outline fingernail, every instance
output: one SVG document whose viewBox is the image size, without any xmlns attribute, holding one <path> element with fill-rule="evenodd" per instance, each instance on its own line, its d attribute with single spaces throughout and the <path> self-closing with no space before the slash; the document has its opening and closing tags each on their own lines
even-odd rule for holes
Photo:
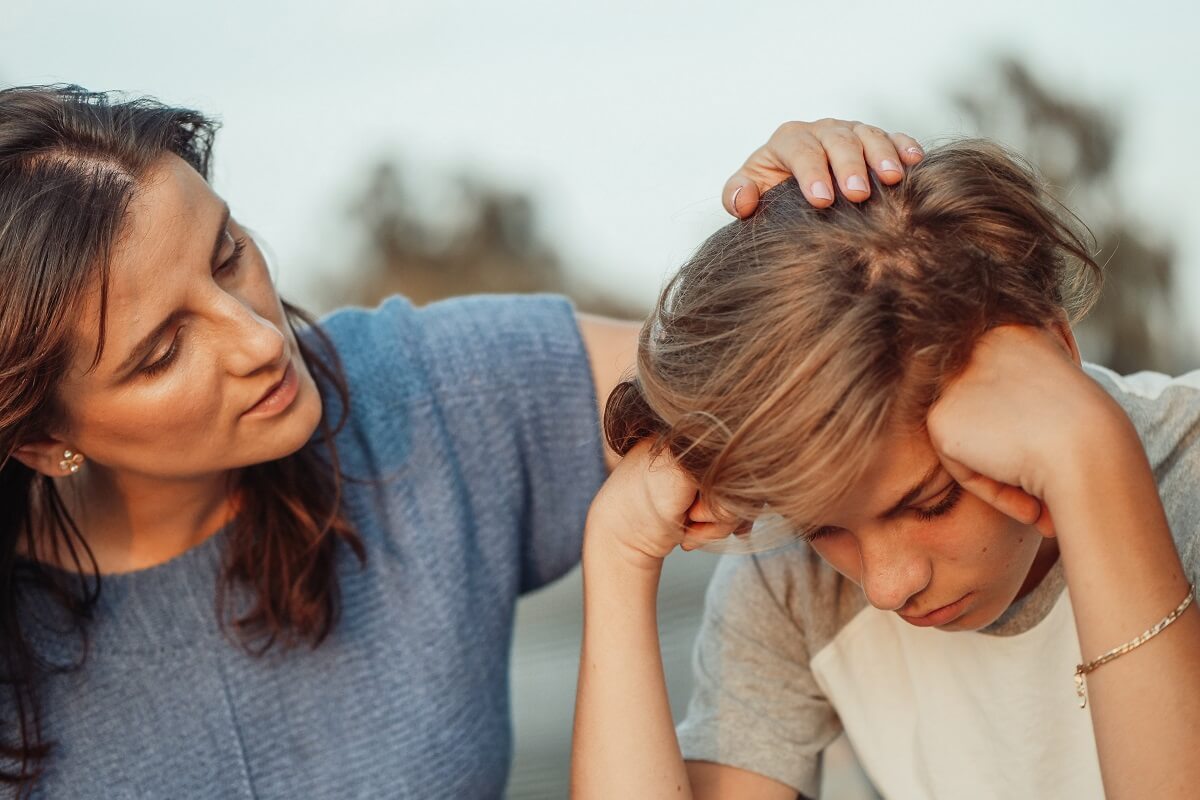
<svg viewBox="0 0 1200 800">
<path fill-rule="evenodd" d="M 824 200 L 834 200 L 833 194 L 829 186 L 824 181 L 817 181 L 812 184 L 810 188 L 811 194 L 815 197 Z"/>
<path fill-rule="evenodd" d="M 740 185 L 735 191 L 731 199 L 730 204 L 732 209 L 735 216 L 738 216 L 737 207 L 737 200 L 740 193 L 745 187 Z"/>
<path fill-rule="evenodd" d="M 905 151 L 911 155 L 918 156 L 923 156 L 924 152 L 920 147 L 913 146 L 906 149 Z"/>
<path fill-rule="evenodd" d="M 881 172 L 901 173 L 901 169 L 897 163 L 888 159 L 884 159 L 881 164 Z"/>
<path fill-rule="evenodd" d="M 846 183 L 848 190 L 855 191 L 868 191 L 868 186 L 866 180 L 861 176 L 856 175 L 849 178 Z"/>
</svg>

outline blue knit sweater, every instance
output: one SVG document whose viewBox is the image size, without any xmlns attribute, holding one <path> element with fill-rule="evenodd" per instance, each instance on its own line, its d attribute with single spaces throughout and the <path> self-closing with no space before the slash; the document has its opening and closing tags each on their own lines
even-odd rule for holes
<svg viewBox="0 0 1200 800">
<path fill-rule="evenodd" d="M 338 562 L 344 610 L 334 631 L 321 646 L 250 656 L 220 633 L 214 610 L 215 585 L 224 532 L 160 567 L 104 578 L 90 655 L 81 669 L 51 678 L 41 690 L 45 736 L 57 743 L 35 795 L 48 798 L 487 798 L 502 795 L 511 754 L 508 671 L 514 605 L 518 596 L 561 575 L 577 562 L 585 511 L 604 474 L 592 379 L 572 310 L 564 300 L 549 297 L 492 297 L 450 301 L 418 310 L 395 298 L 374 311 L 344 310 L 324 320 L 344 362 L 351 390 L 350 422 L 337 441 L 346 472 L 379 480 L 348 485 L 347 507 L 369 552 L 365 569 L 344 549 Z M 44 631 L 37 637 L 51 658 L 68 658 L 70 646 Z"/>
</svg>

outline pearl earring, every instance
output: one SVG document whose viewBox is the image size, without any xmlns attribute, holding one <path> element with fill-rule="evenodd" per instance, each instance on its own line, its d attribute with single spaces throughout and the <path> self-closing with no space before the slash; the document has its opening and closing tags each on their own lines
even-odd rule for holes
<svg viewBox="0 0 1200 800">
<path fill-rule="evenodd" d="M 63 455 L 58 465 L 60 470 L 67 473 L 74 474 L 78 472 L 85 459 L 83 455 L 72 450 L 68 449 L 63 451 Z"/>
</svg>

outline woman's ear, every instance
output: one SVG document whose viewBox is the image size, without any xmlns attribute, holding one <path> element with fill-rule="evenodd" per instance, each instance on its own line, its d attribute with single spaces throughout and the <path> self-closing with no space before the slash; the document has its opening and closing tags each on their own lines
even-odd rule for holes
<svg viewBox="0 0 1200 800">
<path fill-rule="evenodd" d="M 48 477 L 60 477 L 73 474 L 79 471 L 85 461 L 85 457 L 65 442 L 54 439 L 48 439 L 22 445 L 12 452 L 11 457 L 33 470 Z"/>
</svg>

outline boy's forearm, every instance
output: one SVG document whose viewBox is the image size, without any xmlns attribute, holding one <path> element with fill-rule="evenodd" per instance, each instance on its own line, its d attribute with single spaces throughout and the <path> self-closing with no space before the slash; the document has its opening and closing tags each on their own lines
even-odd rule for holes
<svg viewBox="0 0 1200 800">
<path fill-rule="evenodd" d="M 613 549 L 604 547 L 603 533 L 590 525 L 585 540 L 583 563 L 584 597 L 584 629 L 572 753 L 571 797 L 578 798 L 651 797 L 691 798 L 686 773 L 675 735 L 664 676 L 656 618 L 656 597 L 661 569 L 646 569 L 632 564 Z"/>
<path fill-rule="evenodd" d="M 1172 539 L 1151 469 L 1132 425 L 1122 414 L 1096 420 L 1064 459 L 1053 486 L 1048 486 L 1047 503 L 1052 510 L 1085 663 L 1141 634 L 1178 606 L 1189 585 Z M 1180 619 L 1144 644 L 1087 675 L 1087 690 L 1107 796 L 1111 797 L 1188 797 L 1200 783 L 1200 760 L 1195 757 L 1200 737 L 1200 611 L 1191 607 Z"/>
</svg>

